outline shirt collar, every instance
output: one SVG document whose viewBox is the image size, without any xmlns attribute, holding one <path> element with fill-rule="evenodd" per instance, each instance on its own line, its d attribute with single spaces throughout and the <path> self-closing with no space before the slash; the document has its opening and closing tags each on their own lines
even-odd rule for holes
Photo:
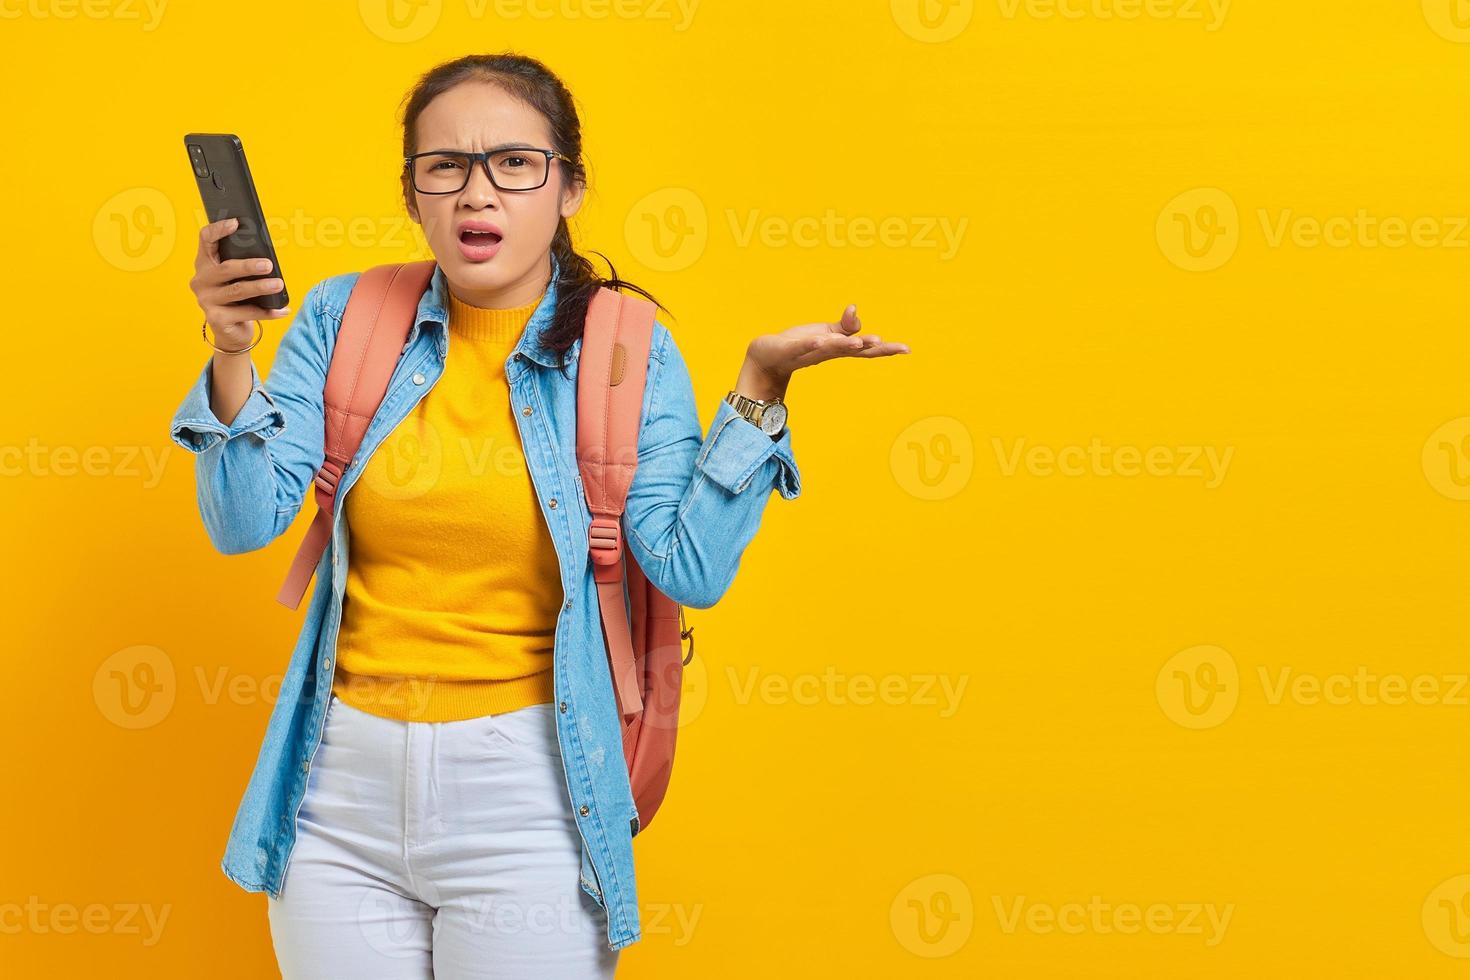
<svg viewBox="0 0 1470 980">
<path fill-rule="evenodd" d="M 561 265 L 553 252 L 551 256 L 551 279 L 541 300 L 533 312 L 513 352 L 547 367 L 556 367 L 559 363 L 559 354 L 543 345 L 542 339 L 554 316 L 557 298 L 557 283 Z M 410 330 L 407 344 L 412 344 L 421 327 L 432 324 L 436 327 L 434 333 L 441 357 L 447 356 L 448 286 L 442 267 L 436 263 L 429 285 L 419 302 L 414 326 Z M 568 352 L 568 358 L 575 358 L 576 350 Z"/>
</svg>

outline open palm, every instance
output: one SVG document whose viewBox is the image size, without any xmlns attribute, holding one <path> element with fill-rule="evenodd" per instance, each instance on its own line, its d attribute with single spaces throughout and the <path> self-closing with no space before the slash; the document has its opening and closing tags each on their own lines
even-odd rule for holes
<svg viewBox="0 0 1470 980">
<path fill-rule="evenodd" d="M 759 336 L 752 341 L 747 349 L 747 360 L 779 384 L 784 384 L 797 369 L 840 357 L 875 358 L 910 352 L 908 346 L 899 342 L 883 341 L 876 333 L 861 334 L 861 321 L 856 312 L 855 304 L 849 304 L 839 321 L 810 323 L 790 327 L 781 332 Z"/>
</svg>

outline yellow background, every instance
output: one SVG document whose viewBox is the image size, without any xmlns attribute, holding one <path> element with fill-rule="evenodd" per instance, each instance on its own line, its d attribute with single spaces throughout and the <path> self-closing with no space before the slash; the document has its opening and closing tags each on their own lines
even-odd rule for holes
<svg viewBox="0 0 1470 980">
<path fill-rule="evenodd" d="M 626 977 L 1451 977 L 1470 971 L 1470 871 L 1462 749 L 1469 719 L 1463 542 L 1470 529 L 1470 396 L 1464 384 L 1470 9 L 1447 0 L 1236 0 L 1220 15 L 1203 1 L 733 3 L 519 4 L 440 0 L 392 11 L 383 3 L 168 3 L 156 19 L 140 4 L 8 0 L 0 24 L 5 47 L 8 329 L 0 394 L 8 756 L 0 824 L 0 971 L 8 976 L 255 977 L 275 975 L 263 897 L 230 884 L 217 867 L 301 618 L 273 598 L 312 509 L 269 549 L 233 558 L 212 551 L 196 509 L 192 459 L 166 438 L 169 419 L 207 357 L 188 283 L 201 217 L 181 138 L 186 131 L 235 131 L 248 151 L 294 301 L 323 277 L 422 254 L 397 200 L 398 102 L 421 71 L 462 53 L 519 49 L 560 72 L 581 102 L 593 187 L 574 232 L 671 308 L 706 426 L 750 336 L 858 308 L 868 329 L 913 346 L 909 357 L 831 363 L 798 374 L 788 394 L 803 496 L 772 500 L 734 588 L 715 609 L 689 612 L 697 643 L 673 788 L 658 821 L 637 843 L 644 938 L 621 957 Z M 255 363 L 266 373 L 284 324 L 270 322 Z M 1120 449 L 1155 462 L 1131 477 L 1112 466 Z M 1191 453 L 1230 461 L 1211 478 Z M 1218 930 L 1191 905 L 1230 915 Z"/>
</svg>

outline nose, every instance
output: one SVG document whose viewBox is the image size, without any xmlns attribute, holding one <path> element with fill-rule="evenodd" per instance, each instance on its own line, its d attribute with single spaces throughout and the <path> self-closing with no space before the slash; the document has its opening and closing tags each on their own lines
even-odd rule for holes
<svg viewBox="0 0 1470 980">
<path fill-rule="evenodd" d="M 489 159 L 481 159 L 471 164 L 467 182 L 461 193 L 461 200 L 468 206 L 478 209 L 494 206 L 498 208 L 498 193 L 489 177 Z"/>
</svg>

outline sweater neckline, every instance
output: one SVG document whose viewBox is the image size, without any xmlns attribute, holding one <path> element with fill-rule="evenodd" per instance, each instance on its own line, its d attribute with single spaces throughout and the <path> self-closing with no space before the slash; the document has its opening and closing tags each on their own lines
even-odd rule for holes
<svg viewBox="0 0 1470 980">
<path fill-rule="evenodd" d="M 450 292 L 448 296 L 448 327 L 450 331 L 471 341 L 496 343 L 507 345 L 515 342 L 520 336 L 530 318 L 544 297 L 544 293 L 527 304 L 511 308 L 497 309 L 478 307 L 465 303 Z"/>
</svg>

